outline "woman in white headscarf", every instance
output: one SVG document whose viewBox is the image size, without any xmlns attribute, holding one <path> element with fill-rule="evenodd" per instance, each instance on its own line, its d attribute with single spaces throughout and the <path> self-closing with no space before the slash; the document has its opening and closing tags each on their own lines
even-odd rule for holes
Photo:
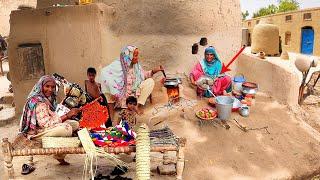
<svg viewBox="0 0 320 180">
<path fill-rule="evenodd" d="M 141 66 L 138 58 L 139 52 L 138 48 L 134 46 L 125 46 L 121 51 L 120 55 L 120 59 L 115 60 L 109 65 L 103 68 L 101 72 L 102 91 L 106 96 L 111 107 L 110 108 L 112 118 L 113 116 L 113 111 L 114 107 L 126 107 L 125 102 L 127 97 L 132 96 L 136 97 L 138 100 L 138 105 L 144 105 L 147 99 L 150 95 L 154 87 L 154 81 L 151 77 L 156 73 L 164 69 L 161 66 L 149 71 L 144 71 Z"/>
</svg>

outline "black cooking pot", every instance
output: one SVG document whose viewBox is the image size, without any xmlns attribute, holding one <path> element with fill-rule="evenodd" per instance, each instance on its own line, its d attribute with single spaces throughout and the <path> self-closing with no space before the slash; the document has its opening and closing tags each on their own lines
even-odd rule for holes
<svg viewBox="0 0 320 180">
<path fill-rule="evenodd" d="M 181 84 L 181 80 L 178 78 L 166 78 L 164 84 L 165 87 L 168 88 L 173 88 L 178 87 L 179 84 Z"/>
</svg>

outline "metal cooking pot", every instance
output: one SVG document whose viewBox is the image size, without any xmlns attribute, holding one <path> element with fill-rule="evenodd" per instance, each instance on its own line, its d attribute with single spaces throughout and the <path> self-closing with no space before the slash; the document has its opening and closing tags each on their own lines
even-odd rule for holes
<svg viewBox="0 0 320 180">
<path fill-rule="evenodd" d="M 181 80 L 178 78 L 166 78 L 164 84 L 164 85 L 166 88 L 170 88 L 177 87 L 180 83 L 181 85 Z"/>
<path fill-rule="evenodd" d="M 255 95 L 257 93 L 258 89 L 258 85 L 255 83 L 250 82 L 246 82 L 242 84 L 242 91 L 245 95 L 247 94 L 251 95 Z"/>
<path fill-rule="evenodd" d="M 208 89 L 208 87 L 212 86 L 214 84 L 214 80 L 211 78 L 207 76 L 203 76 L 199 78 L 196 82 L 197 86 L 203 89 Z"/>
<path fill-rule="evenodd" d="M 67 100 L 63 101 L 70 107 L 77 107 L 78 106 L 78 102 L 71 97 L 69 97 L 65 99 Z"/>
<path fill-rule="evenodd" d="M 243 88 L 242 92 L 246 95 L 248 94 L 249 95 L 255 95 L 257 92 L 257 88 L 253 89 L 249 88 Z"/>
<path fill-rule="evenodd" d="M 170 87 L 168 88 L 173 87 L 177 87 L 179 83 L 174 81 L 166 81 L 164 84 L 165 87 Z"/>
</svg>

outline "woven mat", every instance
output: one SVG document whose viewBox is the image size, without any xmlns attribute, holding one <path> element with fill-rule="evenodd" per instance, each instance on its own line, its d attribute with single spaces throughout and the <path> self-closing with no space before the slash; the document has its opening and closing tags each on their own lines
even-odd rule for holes
<svg viewBox="0 0 320 180">
<path fill-rule="evenodd" d="M 150 136 L 151 146 L 172 145 L 178 146 L 178 140 L 177 136 L 175 136 L 171 129 L 168 126 L 164 127 L 165 128 L 150 131 Z"/>
</svg>

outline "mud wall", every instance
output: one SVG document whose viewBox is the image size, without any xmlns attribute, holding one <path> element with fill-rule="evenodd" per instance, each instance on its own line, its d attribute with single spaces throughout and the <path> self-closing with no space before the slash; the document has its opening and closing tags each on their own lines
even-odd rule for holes
<svg viewBox="0 0 320 180">
<path fill-rule="evenodd" d="M 106 22 L 110 28 L 108 31 L 111 31 L 116 41 L 112 44 L 116 47 L 111 50 L 106 49 L 102 51 L 108 53 L 108 57 L 113 59 L 119 56 L 119 49 L 126 44 L 133 44 L 139 47 L 141 51 L 141 59 L 145 67 L 148 68 L 162 64 L 172 73 L 176 73 L 177 70 L 181 72 L 188 72 L 191 68 L 203 54 L 203 50 L 199 50 L 199 55 L 191 55 L 191 48 L 192 44 L 199 41 L 201 37 L 207 37 L 209 45 L 213 45 L 217 50 L 222 60 L 227 62 L 234 55 L 241 45 L 241 30 L 240 3 L 236 0 L 219 1 L 203 0 L 196 1 L 188 0 L 183 1 L 161 0 L 148 1 L 112 0 L 103 0 L 102 2 L 109 5 L 114 8 L 114 17 L 112 22 Z M 101 42 L 109 41 L 106 39 Z"/>
<path fill-rule="evenodd" d="M 20 113 L 27 95 L 35 83 L 39 79 L 26 80 L 19 78 L 22 71 L 20 66 L 17 66 L 19 60 L 16 48 L 21 44 L 30 43 L 41 43 L 43 49 L 45 74 L 51 74 L 55 72 L 59 73 L 65 76 L 69 81 L 82 83 L 86 76 L 86 70 L 88 66 L 99 64 L 103 62 L 101 55 L 101 24 L 100 26 L 101 13 L 98 5 L 92 6 L 71 7 L 57 8 L 53 8 L 30 10 L 21 10 L 12 12 L 11 17 L 11 29 L 9 43 L 10 43 L 9 52 L 9 60 L 10 70 L 12 74 L 12 82 L 15 94 L 16 111 Z"/>
<path fill-rule="evenodd" d="M 244 53 L 239 56 L 237 69 L 237 73 L 245 76 L 247 81 L 258 83 L 260 92 L 264 92 L 268 94 L 278 101 L 284 104 L 297 105 L 298 101 L 299 83 L 299 77 L 297 73 L 292 69 L 285 67 L 279 65 L 273 62 L 267 60 L 263 60 L 251 54 Z"/>
<path fill-rule="evenodd" d="M 20 4 L 21 6 L 22 4 L 31 6 L 36 7 L 37 0 L 0 0 L 0 33 L 2 36 L 6 36 L 9 35 L 10 27 L 9 18 L 10 20 L 10 14 L 12 10 L 16 10 Z"/>
<path fill-rule="evenodd" d="M 169 73 L 188 73 L 190 69 L 202 56 L 203 50 L 199 51 L 199 55 L 191 55 L 191 48 L 192 44 L 199 41 L 201 37 L 208 37 L 208 42 L 216 48 L 222 60 L 227 62 L 241 46 L 241 26 L 240 5 L 238 0 L 218 1 L 203 0 L 195 1 L 190 0 L 182 1 L 165 0 L 145 1 L 133 1 L 127 0 L 111 1 L 83 6 L 71 6 L 56 8 L 52 7 L 39 9 L 13 12 L 11 16 L 12 36 L 10 41 L 13 46 L 9 51 L 10 65 L 14 64 L 16 56 L 14 48 L 22 43 L 33 42 L 40 42 L 43 46 L 46 73 L 59 72 L 72 81 L 81 83 L 85 79 L 87 66 L 95 66 L 98 70 L 119 57 L 120 50 L 124 45 L 131 44 L 138 46 L 141 52 L 140 59 L 144 67 L 148 69 L 158 65 L 163 64 Z M 26 95 L 32 87 L 36 80 L 22 81 L 14 79 L 13 84 L 16 94 L 15 100 L 17 105 L 17 112 L 19 112 L 25 100 Z M 17 67 L 13 73 L 20 73 Z"/>
</svg>

